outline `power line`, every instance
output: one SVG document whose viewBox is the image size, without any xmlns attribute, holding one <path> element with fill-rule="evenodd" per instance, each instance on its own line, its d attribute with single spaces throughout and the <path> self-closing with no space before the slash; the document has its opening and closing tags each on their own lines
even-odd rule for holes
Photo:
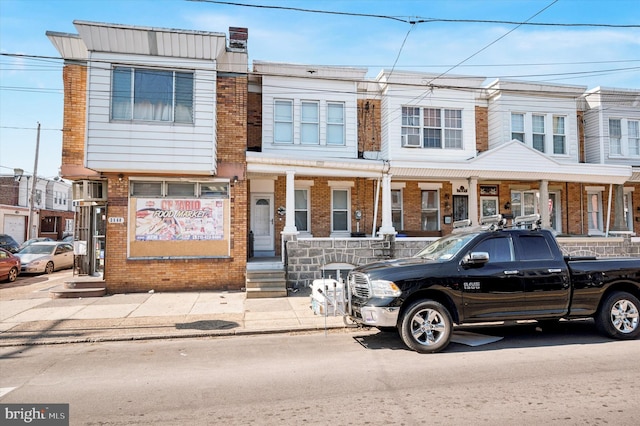
<svg viewBox="0 0 640 426">
<path fill-rule="evenodd" d="M 573 27 L 597 27 L 620 28 L 640 28 L 640 25 L 632 24 L 610 24 L 588 23 L 562 23 L 524 22 L 500 20 L 458 19 L 433 18 L 423 17 L 396 16 L 388 15 L 333 11 L 283 6 L 265 5 L 250 4 L 226 1 L 212 0 L 187 0 L 187 1 L 253 8 L 264 9 L 283 10 L 307 13 L 323 14 L 370 18 L 385 19 L 411 24 L 443 22 L 448 23 L 465 23 L 498 24 L 538 26 Z"/>
</svg>

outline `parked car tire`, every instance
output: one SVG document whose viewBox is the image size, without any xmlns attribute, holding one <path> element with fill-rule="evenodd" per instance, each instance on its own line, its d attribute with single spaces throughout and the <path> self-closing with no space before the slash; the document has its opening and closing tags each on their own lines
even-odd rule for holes
<svg viewBox="0 0 640 426">
<path fill-rule="evenodd" d="M 51 274 L 55 271 L 54 264 L 53 262 L 48 262 L 45 267 L 45 273 L 47 274 Z"/>
<path fill-rule="evenodd" d="M 420 353 L 434 353 L 442 350 L 449 344 L 453 329 L 453 324 L 451 316 L 448 310 L 441 304 L 432 300 L 419 300 L 409 306 L 402 316 L 399 328 L 400 336 L 407 347 Z"/>
<path fill-rule="evenodd" d="M 19 274 L 18 268 L 14 267 L 9 270 L 9 271 L 7 279 L 8 282 L 15 282 Z"/>
<path fill-rule="evenodd" d="M 596 328 L 603 334 L 611 338 L 628 340 L 637 338 L 640 334 L 640 320 L 639 316 L 640 304 L 640 300 L 631 293 L 621 291 L 617 291 L 608 295 L 603 301 L 595 317 Z"/>
</svg>

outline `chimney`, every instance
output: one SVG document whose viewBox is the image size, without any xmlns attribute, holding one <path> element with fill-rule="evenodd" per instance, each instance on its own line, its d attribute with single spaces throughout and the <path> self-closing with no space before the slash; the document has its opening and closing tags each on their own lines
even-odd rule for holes
<svg viewBox="0 0 640 426">
<path fill-rule="evenodd" d="M 235 51 L 242 52 L 246 52 L 247 48 L 248 32 L 248 28 L 234 27 L 229 27 L 229 49 Z"/>
</svg>

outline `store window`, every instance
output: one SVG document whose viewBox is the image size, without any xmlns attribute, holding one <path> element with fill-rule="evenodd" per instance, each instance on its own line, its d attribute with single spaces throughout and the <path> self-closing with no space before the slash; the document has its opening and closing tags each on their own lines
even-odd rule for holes
<svg viewBox="0 0 640 426">
<path fill-rule="evenodd" d="M 146 257 L 178 258 L 187 257 L 227 257 L 230 252 L 230 214 L 229 181 L 220 181 L 198 182 L 163 180 L 132 180 L 129 201 L 129 256 L 133 258 Z"/>
</svg>

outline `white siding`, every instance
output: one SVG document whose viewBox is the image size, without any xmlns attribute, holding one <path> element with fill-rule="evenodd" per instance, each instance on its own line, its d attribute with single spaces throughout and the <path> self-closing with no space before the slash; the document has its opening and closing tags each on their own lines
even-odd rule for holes
<svg viewBox="0 0 640 426">
<path fill-rule="evenodd" d="M 171 60 L 163 57 L 161 66 L 178 70 L 195 70 L 194 79 L 194 124 L 123 122 L 111 122 L 110 117 L 111 65 L 120 63 L 143 67 L 150 62 L 148 57 L 114 56 L 93 53 L 90 65 L 88 80 L 88 118 L 86 158 L 87 167 L 101 171 L 145 171 L 192 174 L 205 173 L 209 174 L 215 171 L 216 164 L 215 149 L 215 115 L 216 81 L 215 64 L 210 61 Z M 157 59 L 153 66 L 159 66 Z"/>
<path fill-rule="evenodd" d="M 566 98 L 555 98 L 507 93 L 503 93 L 490 100 L 489 113 L 490 117 L 489 136 L 489 146 L 491 150 L 511 141 L 511 113 L 525 113 L 525 132 L 527 137 L 531 137 L 531 114 L 545 115 L 545 135 L 546 145 L 545 154 L 554 159 L 561 162 L 578 163 L 579 156 L 576 100 Z M 552 119 L 553 115 L 565 117 L 565 154 L 553 154 L 553 130 Z M 531 147 L 531 140 L 527 140 L 526 144 Z"/>
<path fill-rule="evenodd" d="M 357 82 L 322 79 L 289 77 L 264 75 L 262 79 L 262 152 L 304 158 L 314 157 L 323 158 L 357 158 L 357 101 L 356 86 Z M 274 100 L 293 100 L 293 144 L 274 143 Z M 300 144 L 300 110 L 302 101 L 319 101 L 319 126 L 320 136 L 318 145 Z M 327 102 L 335 102 L 344 103 L 345 123 L 345 146 L 326 145 Z"/>
<path fill-rule="evenodd" d="M 602 134 L 603 134 L 601 114 L 601 110 L 590 110 L 585 112 L 584 116 L 585 154 L 585 161 L 588 163 L 604 163 L 604 151 Z"/>
<path fill-rule="evenodd" d="M 390 84 L 387 88 L 383 99 L 382 110 L 382 148 L 383 157 L 390 160 L 405 161 L 417 160 L 430 161 L 460 161 L 476 156 L 475 108 L 476 102 L 476 90 L 452 90 L 436 88 L 432 89 L 418 86 L 410 86 Z M 402 106 L 429 108 L 462 110 L 462 133 L 463 145 L 462 149 L 432 149 L 403 147 L 401 142 L 402 124 Z"/>
</svg>

